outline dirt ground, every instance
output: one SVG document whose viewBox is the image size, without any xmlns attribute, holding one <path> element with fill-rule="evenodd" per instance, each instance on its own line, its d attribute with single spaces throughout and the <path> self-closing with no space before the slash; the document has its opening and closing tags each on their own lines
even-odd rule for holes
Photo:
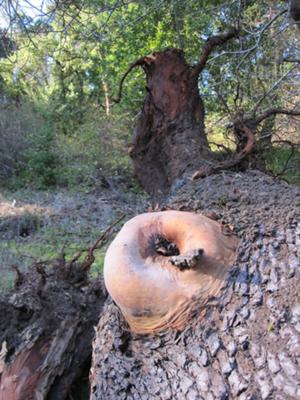
<svg viewBox="0 0 300 400">
<path fill-rule="evenodd" d="M 0 191 L 0 269 L 2 277 L 0 285 L 0 291 L 7 290 L 12 286 L 14 275 L 11 266 L 16 266 L 22 270 L 26 270 L 34 261 L 55 258 L 64 245 L 66 254 L 71 256 L 81 248 L 93 243 L 105 228 L 123 213 L 125 214 L 124 220 L 128 219 L 147 207 L 147 198 L 144 194 L 118 187 L 112 184 L 110 188 L 89 192 L 84 187 L 71 190 L 42 191 L 22 190 L 16 192 Z M 104 251 L 99 250 L 96 254 L 96 261 L 93 266 L 92 274 L 101 271 L 103 262 Z"/>
</svg>

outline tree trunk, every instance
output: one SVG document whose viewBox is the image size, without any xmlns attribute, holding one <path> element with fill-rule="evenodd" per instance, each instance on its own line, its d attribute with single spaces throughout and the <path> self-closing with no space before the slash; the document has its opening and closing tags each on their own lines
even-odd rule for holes
<svg viewBox="0 0 300 400">
<path fill-rule="evenodd" d="M 142 110 L 138 116 L 131 144 L 130 153 L 134 163 L 135 173 L 142 186 L 155 198 L 162 198 L 168 191 L 175 180 L 179 177 L 183 176 L 186 171 L 192 171 L 206 165 L 215 158 L 209 148 L 204 129 L 204 109 L 198 88 L 198 76 L 185 60 L 183 51 L 176 49 L 171 49 L 167 51 L 156 53 L 148 58 L 143 67 L 146 73 L 147 83 L 147 93 Z"/>
<path fill-rule="evenodd" d="M 236 261 L 224 281 L 219 297 L 211 299 L 202 318 L 195 316 L 183 331 L 168 331 L 154 336 L 136 335 L 130 332 L 119 310 L 111 301 L 107 302 L 98 325 L 93 346 L 93 362 L 90 375 L 92 400 L 139 399 L 181 400 L 186 399 L 275 399 L 294 400 L 300 397 L 299 343 L 300 339 L 299 271 L 300 263 L 300 223 L 299 219 L 300 189 L 278 182 L 262 173 L 253 171 L 245 173 L 226 172 L 186 184 L 173 197 L 168 199 L 167 206 L 179 210 L 192 210 L 209 215 L 218 215 L 224 226 L 229 225 L 241 239 Z M 199 314 L 203 311 L 199 303 Z"/>
<path fill-rule="evenodd" d="M 298 363 L 300 334 L 299 283 L 299 263 L 300 225 L 299 221 L 300 189 L 278 182 L 259 172 L 223 172 L 218 175 L 205 176 L 199 181 L 182 180 L 182 187 L 165 201 L 165 208 L 195 211 L 218 218 L 225 229 L 233 230 L 240 240 L 237 258 L 222 284 L 222 289 L 218 297 L 210 298 L 203 313 L 203 305 L 199 303 L 199 312 L 182 331 L 171 330 L 155 335 L 136 335 L 130 332 L 118 308 L 108 299 L 102 312 L 104 297 L 100 283 L 88 281 L 85 269 L 63 263 L 53 268 L 39 262 L 27 278 L 20 275 L 17 282 L 17 292 L 0 302 L 0 319 L 5 322 L 0 327 L 1 350 L 0 355 L 0 400 L 9 400 L 85 398 L 73 385 L 85 378 L 90 365 L 91 345 L 95 325 L 102 310 L 93 345 L 93 358 L 90 372 L 91 400 L 139 399 L 256 399 L 295 399 L 300 397 L 300 371 Z M 197 79 L 213 48 L 235 35 L 231 32 L 208 39 L 203 49 L 200 60 L 195 67 L 188 66 L 181 50 L 167 50 L 139 60 L 129 70 L 138 65 L 143 66 L 147 77 L 147 95 L 137 123 L 130 153 L 133 159 L 137 176 L 144 187 L 156 198 L 163 198 L 175 181 L 198 169 L 206 169 L 215 161 L 208 145 L 204 130 L 204 108 L 198 92 Z M 250 134 L 244 141 L 245 128 L 237 121 L 238 135 L 242 144 L 237 162 L 241 162 L 241 155 L 253 147 L 253 138 Z"/>
<path fill-rule="evenodd" d="M 257 172 L 239 174 L 227 172 L 217 175 L 206 176 L 206 170 L 217 171 L 222 168 L 211 167 L 215 160 L 208 146 L 204 129 L 204 108 L 198 92 L 197 80 L 214 45 L 222 43 L 233 35 L 232 33 L 210 39 L 203 48 L 200 60 L 194 68 L 188 66 L 180 50 L 167 50 L 139 60 L 131 66 L 127 73 L 135 66 L 142 65 L 146 73 L 148 92 L 135 129 L 130 153 L 133 158 L 136 174 L 143 187 L 156 198 L 163 198 L 177 179 L 197 169 L 202 179 L 194 183 L 183 179 L 181 188 L 173 186 L 175 194 L 165 202 L 165 207 L 180 210 L 192 210 L 219 217 L 223 226 L 233 228 L 240 240 L 236 261 L 225 279 L 219 297 L 210 299 L 203 315 L 203 304 L 199 304 L 199 314 L 193 318 L 183 331 L 170 330 L 156 335 L 137 335 L 131 332 L 115 303 L 108 301 L 97 326 L 90 377 L 92 400 L 129 399 L 256 399 L 297 399 L 300 395 L 300 373 L 296 357 L 300 340 L 299 282 L 299 219 L 300 191 Z M 233 121 L 237 147 L 236 161 L 247 168 L 253 157 L 244 158 L 254 149 L 254 134 L 259 123 L 279 110 L 274 109 L 246 120 L 239 116 Z M 225 162 L 218 165 L 225 168 L 238 163 Z"/>
<path fill-rule="evenodd" d="M 103 87 L 103 88 L 105 99 L 105 108 L 106 116 L 109 116 L 110 114 L 110 107 L 109 92 L 108 83 L 104 80 L 102 81 Z"/>
</svg>

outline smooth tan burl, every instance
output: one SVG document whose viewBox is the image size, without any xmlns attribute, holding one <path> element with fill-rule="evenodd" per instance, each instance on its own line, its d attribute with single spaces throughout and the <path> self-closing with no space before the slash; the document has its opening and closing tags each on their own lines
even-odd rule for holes
<svg viewBox="0 0 300 400">
<path fill-rule="evenodd" d="M 238 240 L 236 236 L 223 233 L 220 224 L 202 215 L 188 212 L 174 211 L 164 211 L 138 215 L 125 224 L 107 250 L 104 266 L 104 277 L 106 286 L 111 296 L 120 308 L 132 331 L 139 333 L 152 333 L 168 328 L 182 329 L 194 313 L 203 310 L 208 298 L 217 295 L 230 267 L 234 261 Z M 170 263 L 169 257 L 157 254 L 153 245 L 153 239 L 156 235 L 162 236 L 170 242 L 175 243 L 181 255 L 196 249 L 204 249 L 203 255 L 195 267 L 182 271 Z"/>
</svg>

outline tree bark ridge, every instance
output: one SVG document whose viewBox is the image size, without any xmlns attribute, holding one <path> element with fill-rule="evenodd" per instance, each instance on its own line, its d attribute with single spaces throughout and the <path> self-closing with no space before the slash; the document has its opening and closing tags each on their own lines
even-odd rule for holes
<svg viewBox="0 0 300 400">
<path fill-rule="evenodd" d="M 117 307 L 108 300 L 98 325 L 93 346 L 93 359 L 91 377 L 91 400 L 130 399 L 219 399 L 248 399 L 253 398 L 268 399 L 272 397 L 287 400 L 294 400 L 300 396 L 299 379 L 299 369 L 297 357 L 300 338 L 299 277 L 300 253 L 300 220 L 299 215 L 300 189 L 279 182 L 261 173 L 253 171 L 241 174 L 230 172 L 210 176 L 195 182 L 188 182 L 168 199 L 167 207 L 218 215 L 224 225 L 229 224 L 241 240 L 236 261 L 223 284 L 221 295 L 217 298 L 211 298 L 208 306 L 204 311 L 199 304 L 199 315 L 206 315 L 200 319 L 196 316 L 182 332 L 170 331 L 154 336 L 138 336 L 130 333 Z"/>
</svg>

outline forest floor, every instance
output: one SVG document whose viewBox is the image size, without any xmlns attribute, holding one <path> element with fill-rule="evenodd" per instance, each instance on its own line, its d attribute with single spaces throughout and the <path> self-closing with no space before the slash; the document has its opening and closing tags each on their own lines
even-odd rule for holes
<svg viewBox="0 0 300 400">
<path fill-rule="evenodd" d="M 0 189 L 0 267 L 1 275 L 0 288 L 1 292 L 9 290 L 13 284 L 15 274 L 13 267 L 15 266 L 24 271 L 36 261 L 53 259 L 57 258 L 63 246 L 67 257 L 71 257 L 79 250 L 88 246 L 96 241 L 103 231 L 107 227 L 121 215 L 124 214 L 124 221 L 145 209 L 148 203 L 145 195 L 134 188 L 125 188 L 116 184 L 111 184 L 109 188 L 99 188 L 93 189 L 82 187 L 70 190 L 37 191 L 24 189 L 13 192 Z M 102 271 L 105 250 L 108 244 L 95 252 L 96 258 L 90 273 L 96 274 Z"/>
</svg>

